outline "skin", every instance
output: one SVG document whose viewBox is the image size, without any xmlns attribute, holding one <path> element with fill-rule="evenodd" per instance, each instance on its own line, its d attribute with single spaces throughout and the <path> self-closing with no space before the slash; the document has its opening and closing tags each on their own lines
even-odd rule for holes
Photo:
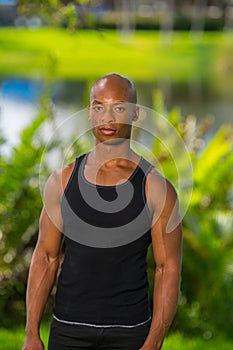
<svg viewBox="0 0 233 350">
<path fill-rule="evenodd" d="M 136 93 L 133 85 L 125 78 L 115 74 L 111 74 L 98 80 L 92 87 L 90 97 L 89 118 L 95 139 L 95 147 L 88 155 L 85 167 L 84 174 L 88 181 L 102 185 L 109 186 L 126 180 L 132 173 L 141 159 L 130 147 L 131 123 L 138 118 L 138 109 L 136 105 Z M 153 298 L 154 302 L 153 313 L 150 330 L 144 344 L 139 350 L 156 350 L 161 349 L 166 333 L 171 323 L 175 313 L 179 294 L 182 253 L 182 230 L 179 215 L 177 194 L 171 184 L 153 169 L 148 175 L 146 185 L 146 194 L 149 208 L 153 218 L 151 231 L 153 251 L 156 266 Z M 61 198 L 74 167 L 74 162 L 54 172 L 47 181 L 44 193 L 44 207 L 41 214 L 38 241 L 33 256 L 29 274 L 26 303 L 27 309 L 26 337 L 23 350 L 40 350 L 44 349 L 39 332 L 40 324 L 47 299 L 56 280 L 59 265 L 62 236 L 62 221 L 60 205 Z"/>
</svg>

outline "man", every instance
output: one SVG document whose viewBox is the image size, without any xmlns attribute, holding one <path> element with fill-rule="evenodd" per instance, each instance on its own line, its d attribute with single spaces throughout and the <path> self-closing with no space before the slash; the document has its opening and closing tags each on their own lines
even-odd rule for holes
<svg viewBox="0 0 233 350">
<path fill-rule="evenodd" d="M 59 276 L 49 340 L 49 350 L 84 349 L 154 350 L 161 349 L 165 335 L 174 316 L 176 309 L 180 285 L 182 233 L 176 193 L 172 185 L 157 172 L 152 165 L 133 151 L 130 146 L 132 122 L 138 119 L 139 111 L 134 84 L 128 79 L 117 74 L 109 74 L 99 79 L 93 84 L 90 95 L 89 118 L 95 140 L 95 147 L 89 153 L 78 158 L 71 164 L 53 173 L 46 184 L 44 195 L 44 207 L 41 214 L 39 238 L 31 262 L 27 292 L 27 313 L 26 336 L 23 350 L 39 350 L 44 349 L 39 333 L 40 323 L 47 299 L 56 279 L 59 263 L 62 238 L 64 233 L 66 243 L 63 263 Z M 156 265 L 153 299 L 153 312 L 151 317 L 149 308 L 146 254 L 151 241 Z"/>
</svg>

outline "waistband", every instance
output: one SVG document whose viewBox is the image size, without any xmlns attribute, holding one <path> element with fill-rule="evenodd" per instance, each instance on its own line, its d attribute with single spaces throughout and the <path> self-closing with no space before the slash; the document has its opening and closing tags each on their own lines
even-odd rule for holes
<svg viewBox="0 0 233 350">
<path fill-rule="evenodd" d="M 136 327 L 141 326 L 151 321 L 151 316 L 146 320 L 142 322 L 135 324 L 129 325 L 115 324 L 111 325 L 101 324 L 94 324 L 90 323 L 76 322 L 63 320 L 58 318 L 53 314 L 53 318 L 57 321 L 65 324 L 72 325 L 78 325 L 91 327 L 98 328 L 108 328 L 117 327 L 128 328 L 132 328 Z"/>
</svg>

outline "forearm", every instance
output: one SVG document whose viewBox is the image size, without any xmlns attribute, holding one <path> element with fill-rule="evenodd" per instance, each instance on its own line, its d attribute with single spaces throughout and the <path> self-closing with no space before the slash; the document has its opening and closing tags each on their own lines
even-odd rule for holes
<svg viewBox="0 0 233 350">
<path fill-rule="evenodd" d="M 180 268 L 171 268 L 163 266 L 156 269 L 153 297 L 153 313 L 151 325 L 149 333 L 145 343 L 149 345 L 149 348 L 154 350 L 161 349 L 166 333 L 174 317 L 176 310 L 178 301 L 180 286 Z"/>
<path fill-rule="evenodd" d="M 40 324 L 44 309 L 49 295 L 54 284 L 57 272 L 58 266 L 58 258 L 51 259 L 43 252 L 36 250 L 33 256 L 29 274 L 26 302 L 27 315 L 26 332 L 28 334 L 39 335 L 39 330 Z"/>
</svg>

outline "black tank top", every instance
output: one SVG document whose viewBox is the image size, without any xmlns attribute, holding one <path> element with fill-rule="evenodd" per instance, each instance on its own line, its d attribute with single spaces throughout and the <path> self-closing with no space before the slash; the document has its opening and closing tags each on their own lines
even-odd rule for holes
<svg viewBox="0 0 233 350">
<path fill-rule="evenodd" d="M 61 209 L 64 225 L 63 231 L 65 236 L 65 252 L 61 272 L 59 277 L 54 307 L 54 317 L 59 321 L 74 324 L 83 324 L 95 326 L 114 326 L 133 327 L 148 321 L 150 317 L 148 294 L 147 261 L 146 259 L 148 247 L 151 242 L 151 216 L 146 202 L 145 189 L 146 176 L 153 167 L 142 157 L 135 170 L 128 180 L 121 184 L 114 186 L 103 186 L 95 185 L 87 181 L 84 176 L 84 168 L 87 154 L 77 158 L 74 169 L 64 192 L 61 202 Z"/>
</svg>

